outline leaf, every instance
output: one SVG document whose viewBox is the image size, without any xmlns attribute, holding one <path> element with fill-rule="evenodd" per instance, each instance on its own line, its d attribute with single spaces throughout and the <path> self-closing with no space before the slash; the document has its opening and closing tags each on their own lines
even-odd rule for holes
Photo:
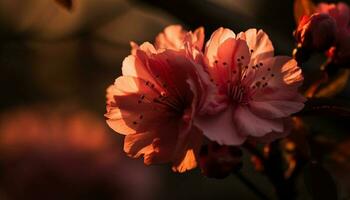
<svg viewBox="0 0 350 200">
<path fill-rule="evenodd" d="M 298 115 L 296 116 L 316 115 L 320 115 L 333 116 L 350 118 L 350 104 L 348 100 L 335 99 L 325 98 L 312 98 L 308 99 L 303 110 L 295 115 Z"/>
<path fill-rule="evenodd" d="M 316 200 L 327 200 L 334 199 L 334 200 L 338 199 L 337 188 L 335 183 L 331 175 L 320 163 L 315 161 L 311 161 L 311 162 L 307 164 L 304 170 L 304 182 L 308 191 L 309 191 L 313 198 L 311 199 Z"/>
<path fill-rule="evenodd" d="M 73 6 L 73 0 L 54 0 L 55 2 L 64 8 L 68 10 L 72 10 Z"/>
<path fill-rule="evenodd" d="M 314 13 L 315 7 L 314 3 L 310 0 L 295 0 L 294 3 L 294 15 L 297 25 L 302 17 L 302 16 L 307 15 L 312 15 L 310 14 Z"/>
<path fill-rule="evenodd" d="M 320 89 L 319 90 L 315 95 L 315 97 L 332 97 L 336 95 L 342 91 L 345 87 L 348 81 L 350 73 L 350 70 L 348 69 L 343 69 L 338 73 L 334 79 L 327 83 L 327 85 Z"/>
</svg>

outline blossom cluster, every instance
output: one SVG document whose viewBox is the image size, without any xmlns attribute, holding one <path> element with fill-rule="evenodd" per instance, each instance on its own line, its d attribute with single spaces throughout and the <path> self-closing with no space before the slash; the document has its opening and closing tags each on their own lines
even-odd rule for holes
<svg viewBox="0 0 350 200">
<path fill-rule="evenodd" d="M 107 89 L 107 124 L 115 131 L 125 136 L 124 150 L 130 157 L 138 157 L 143 156 L 145 164 L 171 163 L 173 171 L 182 172 L 195 168 L 200 161 L 200 148 L 209 144 L 209 150 L 215 149 L 212 144 L 218 144 L 232 147 L 239 146 L 248 141 L 269 142 L 287 135 L 291 129 L 290 123 L 291 115 L 303 109 L 305 98 L 297 91 L 303 80 L 303 75 L 295 60 L 287 56 L 275 56 L 273 46 L 267 34 L 263 30 L 252 29 L 236 34 L 231 30 L 226 28 L 220 28 L 213 32 L 209 40 L 205 43 L 204 28 L 199 28 L 194 31 L 186 31 L 179 25 L 172 25 L 167 27 L 156 37 L 154 45 L 148 42 L 139 45 L 131 41 L 131 54 L 124 59 L 122 66 L 122 75 L 116 79 L 114 84 Z"/>
<path fill-rule="evenodd" d="M 318 5 L 314 6 L 310 14 L 304 14 L 299 21 L 295 34 L 296 40 L 300 49 L 302 49 L 302 57 L 307 58 L 302 60 L 306 60 L 312 52 L 324 52 L 331 61 L 332 64 L 341 67 L 348 67 L 350 55 L 349 53 L 350 47 L 350 7 L 346 4 L 341 2 L 336 4 L 319 3 Z"/>
</svg>

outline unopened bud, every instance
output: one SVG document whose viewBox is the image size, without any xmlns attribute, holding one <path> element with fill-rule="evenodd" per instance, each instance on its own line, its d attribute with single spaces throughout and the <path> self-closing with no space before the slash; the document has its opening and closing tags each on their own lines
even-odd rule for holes
<svg viewBox="0 0 350 200">
<path fill-rule="evenodd" d="M 217 178 L 219 179 L 224 178 L 233 173 L 239 170 L 242 166 L 242 156 L 243 154 L 240 148 L 233 146 L 220 145 L 214 141 L 210 143 L 202 146 L 200 153 L 199 165 L 204 175 L 210 178 Z"/>
<path fill-rule="evenodd" d="M 331 16 L 327 14 L 321 14 L 317 13 L 310 16 L 304 16 L 301 20 L 297 29 L 295 32 L 295 37 L 298 44 L 302 49 L 306 49 L 311 52 L 312 51 L 324 51 L 330 48 L 334 44 L 336 40 L 337 28 L 335 20 Z"/>
</svg>

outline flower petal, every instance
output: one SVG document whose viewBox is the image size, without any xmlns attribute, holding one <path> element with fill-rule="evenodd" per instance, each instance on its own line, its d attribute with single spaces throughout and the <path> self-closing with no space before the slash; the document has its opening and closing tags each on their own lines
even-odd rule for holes
<svg viewBox="0 0 350 200">
<path fill-rule="evenodd" d="M 217 29 L 211 36 L 209 40 L 206 45 L 205 54 L 205 55 L 208 59 L 209 63 L 214 63 L 215 59 L 216 61 L 219 46 L 226 40 L 229 38 L 235 38 L 235 36 L 234 32 L 229 29 L 224 28 L 220 27 L 222 28 Z"/>
<path fill-rule="evenodd" d="M 204 116 L 200 116 L 195 118 L 195 123 L 202 131 L 203 129 L 203 134 L 211 140 L 215 141 L 222 145 L 238 145 L 242 144 L 245 140 L 246 136 L 240 134 L 237 129 L 233 120 L 232 111 L 231 105 L 230 107 L 226 109 L 222 112 L 218 114 L 214 115 Z"/>
<path fill-rule="evenodd" d="M 151 83 L 150 84 L 159 89 L 160 86 L 157 83 L 154 79 L 153 75 L 150 71 L 147 65 L 148 59 L 148 57 L 145 52 L 138 49 L 139 50 L 134 50 L 136 51 L 136 55 L 130 55 L 124 59 L 122 67 L 122 74 L 125 76 L 137 77 L 147 81 Z"/>
<path fill-rule="evenodd" d="M 227 83 L 235 83 L 240 80 L 243 72 L 247 67 L 250 60 L 250 55 L 248 46 L 244 40 L 237 40 L 233 38 L 229 38 L 219 44 L 218 45 L 216 55 L 212 58 L 215 58 L 213 62 L 208 64 L 209 66 L 209 72 L 215 81 L 219 86 L 219 90 L 222 94 L 227 92 Z M 208 53 L 206 56 L 210 62 L 210 56 Z"/>
<path fill-rule="evenodd" d="M 169 162 L 172 162 L 174 157 L 174 152 L 178 130 L 177 123 L 174 121 L 168 123 L 160 124 L 159 126 L 147 132 L 139 133 L 132 134 L 125 136 L 124 145 L 124 151 L 130 156 L 136 158 L 143 156 L 145 164 L 157 164 Z"/>
<path fill-rule="evenodd" d="M 254 65 L 257 64 L 257 61 L 270 57 L 273 57 L 274 53 L 274 49 L 271 41 L 266 33 L 262 30 L 253 29 L 249 29 L 245 32 L 241 32 L 237 37 L 238 38 L 247 41 L 248 46 L 250 51 L 252 51 L 251 60 L 251 61 L 250 65 Z"/>
<path fill-rule="evenodd" d="M 262 61 L 262 65 L 257 71 L 254 77 L 253 81 L 245 83 L 250 87 L 256 86 L 257 88 L 252 97 L 254 99 L 260 101 L 265 98 L 272 99 L 270 98 L 274 97 L 281 100 L 287 97 L 290 98 L 298 95 L 298 87 L 303 83 L 303 77 L 301 69 L 297 65 L 295 60 L 285 56 L 277 56 L 272 58 L 268 58 Z M 278 92 L 278 95 L 274 95 L 272 94 Z"/>
<path fill-rule="evenodd" d="M 157 49 L 179 49 L 183 47 L 183 43 L 186 33 L 185 29 L 184 31 L 181 25 L 169 25 L 171 26 L 167 26 L 162 33 L 158 34 L 158 35 L 156 38 L 155 45 Z"/>
<path fill-rule="evenodd" d="M 270 143 L 278 139 L 283 138 L 290 134 L 292 130 L 293 126 L 293 122 L 291 118 L 290 117 L 288 118 L 283 119 L 283 125 L 284 129 L 283 132 L 271 132 L 261 137 L 250 137 L 249 140 L 251 140 L 255 142 L 264 143 Z"/>
<path fill-rule="evenodd" d="M 283 131 L 283 124 L 281 119 L 265 119 L 258 116 L 251 112 L 247 106 L 237 106 L 234 113 L 234 121 L 237 127 L 237 130 L 242 134 L 249 136 L 261 137 L 272 131 L 281 132 Z"/>
<path fill-rule="evenodd" d="M 251 101 L 249 102 L 249 106 L 252 112 L 257 115 L 264 118 L 271 119 L 279 118 L 284 117 L 290 116 L 290 115 L 299 111 L 304 107 L 304 103 L 303 103 L 296 101 L 284 101 L 275 100 L 271 101 Z"/>
<path fill-rule="evenodd" d="M 181 138 L 178 142 L 175 152 L 173 162 L 173 168 L 172 166 L 173 171 L 179 172 L 181 173 L 194 168 L 197 166 L 197 160 L 199 153 L 200 148 L 203 142 L 203 138 L 202 131 L 197 128 L 198 127 L 192 126 L 192 129 L 186 133 L 186 138 Z M 180 137 L 181 133 L 179 136 Z"/>
<path fill-rule="evenodd" d="M 193 40 L 193 45 L 199 49 L 200 50 L 202 50 L 204 45 L 205 36 L 204 32 L 204 28 L 202 27 L 200 27 L 196 29 L 193 34 L 194 35 L 193 38 L 194 42 Z"/>
<path fill-rule="evenodd" d="M 165 108 L 160 104 L 153 102 L 153 99 L 158 97 L 162 93 L 147 85 L 147 82 L 142 79 L 128 76 L 121 76 L 116 80 L 115 84 L 108 89 L 107 94 L 107 113 L 104 115 L 108 118 L 107 121 L 108 125 L 114 130 L 122 134 L 129 134 L 139 132 L 143 132 L 150 129 L 160 123 L 162 119 L 166 120 L 168 116 L 171 117 L 171 113 L 167 112 Z"/>
</svg>

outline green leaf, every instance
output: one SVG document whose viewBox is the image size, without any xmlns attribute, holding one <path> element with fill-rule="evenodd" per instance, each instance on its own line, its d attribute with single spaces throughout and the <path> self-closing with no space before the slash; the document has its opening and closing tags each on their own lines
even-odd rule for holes
<svg viewBox="0 0 350 200">
<path fill-rule="evenodd" d="M 331 175 L 320 163 L 315 161 L 311 161 L 311 162 L 307 164 L 304 170 L 304 182 L 308 191 L 309 191 L 311 195 L 313 200 L 334 200 L 338 199 L 337 188 L 335 183 Z"/>
<path fill-rule="evenodd" d="M 350 71 L 349 69 L 342 69 L 344 70 L 340 70 L 340 72 L 331 80 L 323 87 L 315 94 L 315 97 L 332 97 L 336 95 L 342 91 L 345 88 L 347 83 L 349 79 Z"/>
<path fill-rule="evenodd" d="M 302 17 L 302 16 L 307 15 L 312 15 L 310 14 L 314 13 L 315 7 L 314 3 L 310 0 L 295 0 L 294 3 L 294 15 L 297 25 Z"/>
</svg>

